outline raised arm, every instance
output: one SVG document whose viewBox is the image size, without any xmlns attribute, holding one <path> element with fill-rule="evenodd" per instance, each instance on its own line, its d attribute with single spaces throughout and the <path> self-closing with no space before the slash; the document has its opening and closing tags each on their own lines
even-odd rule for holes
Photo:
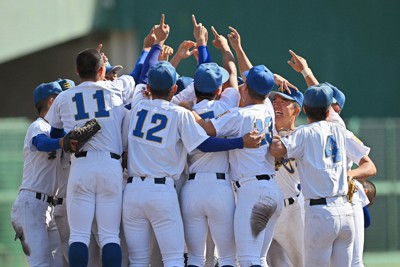
<svg viewBox="0 0 400 267">
<path fill-rule="evenodd" d="M 175 54 L 170 61 L 171 65 L 172 64 L 176 69 L 182 59 L 185 59 L 193 55 L 195 52 L 194 47 L 195 49 L 196 44 L 195 42 L 188 40 L 184 40 L 179 46 L 177 53 L 175 53 Z"/>
<path fill-rule="evenodd" d="M 235 64 L 235 60 L 230 48 L 227 40 L 224 36 L 219 34 L 213 26 L 212 25 L 211 29 L 214 36 L 213 44 L 217 49 L 221 50 L 223 62 L 223 67 L 228 71 L 229 75 L 229 87 L 238 88 L 237 73 L 236 65 Z"/>
<path fill-rule="evenodd" d="M 307 61 L 302 57 L 298 55 L 293 51 L 289 49 L 289 53 L 293 56 L 292 57 L 288 62 L 289 65 L 297 72 L 301 73 L 303 76 L 306 82 L 307 86 L 308 87 L 319 84 L 318 80 L 316 78 L 309 67 L 308 66 Z"/>
<path fill-rule="evenodd" d="M 231 45 L 236 54 L 237 59 L 240 73 L 242 75 L 242 73 L 252 68 L 253 66 L 247 56 L 243 49 L 241 44 L 241 40 L 240 36 L 238 32 L 235 28 L 231 27 L 228 28 L 232 31 L 228 34 L 228 38 Z M 241 78 L 246 78 L 242 76 L 243 77 Z"/>
<path fill-rule="evenodd" d="M 212 61 L 211 58 L 210 54 L 207 47 L 208 36 L 208 32 L 206 28 L 201 24 L 203 23 L 197 23 L 196 19 L 194 15 L 192 15 L 192 19 L 194 31 L 193 32 L 194 37 L 196 40 L 198 55 L 198 64 L 208 63 Z"/>
</svg>

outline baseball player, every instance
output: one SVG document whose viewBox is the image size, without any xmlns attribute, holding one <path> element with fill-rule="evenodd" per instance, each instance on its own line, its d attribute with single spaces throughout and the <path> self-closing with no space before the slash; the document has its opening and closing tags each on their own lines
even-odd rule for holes
<svg viewBox="0 0 400 267">
<path fill-rule="evenodd" d="M 76 69 L 82 83 L 62 93 L 61 98 L 54 102 L 46 117 L 53 128 L 64 129 L 68 132 L 76 126 L 80 127 L 89 119 L 96 118 L 101 126 L 101 130 L 83 146 L 82 150 L 71 156 L 71 166 L 67 190 L 67 208 L 70 233 L 69 262 L 70 266 L 88 266 L 88 249 L 91 233 L 93 218 L 97 220 L 99 241 L 102 252 L 103 266 L 121 266 L 121 253 L 119 235 L 119 230 L 121 218 L 122 196 L 122 171 L 120 156 L 122 152 L 121 131 L 122 120 L 126 110 L 124 106 L 132 96 L 135 83 L 131 76 L 124 75 L 113 81 L 104 81 L 107 58 L 100 52 L 101 45 L 96 49 L 86 49 L 80 52 L 76 59 Z"/>
<path fill-rule="evenodd" d="M 50 125 L 44 118 L 50 107 L 58 95 L 62 91 L 58 83 L 52 82 L 39 85 L 34 91 L 34 103 L 39 114 L 39 118 L 29 126 L 25 137 L 24 146 L 24 165 L 22 183 L 19 189 L 19 193 L 16 200 L 13 205 L 11 215 L 12 224 L 16 233 L 16 238 L 20 239 L 25 254 L 30 266 L 52 266 L 53 257 L 49 240 L 49 226 L 51 210 L 54 195 L 56 191 L 56 175 L 60 154 L 60 149 L 63 142 L 59 139 L 52 139 L 50 136 Z"/>
<path fill-rule="evenodd" d="M 355 235 L 354 242 L 352 262 L 352 266 L 364 266 L 362 260 L 364 240 L 364 225 L 363 207 L 369 203 L 361 184 L 356 180 L 364 179 L 368 177 L 376 175 L 376 168 L 373 162 L 368 156 L 370 148 L 365 146 L 353 133 L 346 129 L 346 150 L 348 155 L 347 164 L 348 176 L 354 180 L 358 189 L 353 196 L 352 205 L 354 212 Z M 345 101 L 345 95 L 337 88 L 329 83 L 322 83 L 330 88 L 331 88 L 333 97 L 327 121 L 338 123 L 344 127 L 346 126 L 339 114 L 344 107 Z M 302 73 L 307 84 L 309 86 L 315 85 L 319 83 L 308 66 L 307 61 L 290 50 L 292 57 L 288 64 L 296 71 Z M 352 170 L 351 169 L 353 162 L 359 165 L 358 167 Z"/>
<path fill-rule="evenodd" d="M 298 197 L 300 193 L 299 187 L 300 179 L 294 159 L 283 159 L 276 163 L 276 181 L 283 194 L 284 207 L 278 220 L 274 233 L 274 238 L 282 248 L 293 266 L 304 266 L 304 224 L 302 216 L 302 209 Z M 291 89 L 290 94 L 286 91 L 281 92 L 277 91 L 273 91 L 269 96 L 272 102 L 275 114 L 275 128 L 281 136 L 285 130 L 288 134 L 295 129 L 295 121 L 301 110 L 303 102 L 303 94 L 295 89 Z M 274 255 L 269 255 L 269 258 L 274 258 Z M 290 221 L 290 227 L 286 226 Z"/>
<path fill-rule="evenodd" d="M 268 95 L 274 84 L 274 76 L 265 66 L 259 65 L 251 68 L 247 74 L 247 79 L 244 85 L 240 90 L 242 108 L 232 110 L 224 115 L 206 122 L 199 116 L 195 114 L 196 120 L 206 131 L 210 136 L 217 136 L 238 137 L 254 128 L 265 137 L 258 149 L 230 150 L 229 159 L 231 170 L 231 178 L 234 182 L 237 192 L 237 200 L 234 218 L 234 230 L 238 261 L 241 266 L 257 266 L 266 265 L 265 256 L 272 239 L 273 230 L 282 208 L 282 195 L 274 178 L 274 159 L 269 153 L 265 161 L 265 156 L 272 138 L 274 115 L 271 103 L 266 106 L 265 101 L 269 102 Z"/>
<path fill-rule="evenodd" d="M 348 185 L 347 181 L 345 128 L 339 124 L 325 121 L 332 101 L 332 90 L 324 85 L 309 87 L 304 94 L 304 108 L 309 124 L 298 128 L 290 135 L 273 140 L 270 149 L 271 154 L 278 158 L 285 156 L 289 158 L 295 158 L 298 167 L 303 195 L 305 200 L 305 230 L 304 234 L 305 258 L 305 266 L 351 266 L 354 236 L 354 212 L 347 198 Z"/>
</svg>

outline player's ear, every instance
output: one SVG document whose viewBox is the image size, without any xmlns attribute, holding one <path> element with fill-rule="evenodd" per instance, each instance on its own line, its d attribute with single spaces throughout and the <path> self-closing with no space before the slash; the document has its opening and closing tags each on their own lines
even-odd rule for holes
<svg viewBox="0 0 400 267">
<path fill-rule="evenodd" d="M 171 92 L 172 95 L 176 95 L 175 94 L 177 90 L 177 85 L 175 84 L 172 89 Z"/>
</svg>

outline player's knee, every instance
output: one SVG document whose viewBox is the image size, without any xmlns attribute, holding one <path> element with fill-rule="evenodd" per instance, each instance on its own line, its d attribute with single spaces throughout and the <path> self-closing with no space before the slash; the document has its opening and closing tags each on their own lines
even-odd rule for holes
<svg viewBox="0 0 400 267">
<path fill-rule="evenodd" d="M 87 245 L 81 242 L 75 242 L 70 244 L 68 256 L 69 258 L 69 266 L 80 267 L 86 267 L 88 264 L 88 249 Z"/>
<path fill-rule="evenodd" d="M 107 243 L 102 249 L 102 257 L 103 267 L 121 266 L 122 262 L 122 254 L 120 245 L 116 243 Z"/>
</svg>

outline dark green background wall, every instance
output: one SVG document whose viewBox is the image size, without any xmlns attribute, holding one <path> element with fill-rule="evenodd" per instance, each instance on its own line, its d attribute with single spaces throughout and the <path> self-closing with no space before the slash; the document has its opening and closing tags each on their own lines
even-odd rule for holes
<svg viewBox="0 0 400 267">
<path fill-rule="evenodd" d="M 235 27 L 242 36 L 242 44 L 253 64 L 265 64 L 273 71 L 287 78 L 304 91 L 305 87 L 302 76 L 294 72 L 286 63 L 290 57 L 288 52 L 290 48 L 305 57 L 319 80 L 331 82 L 345 92 L 348 101 L 343 112 L 344 117 L 358 116 L 363 117 L 399 117 L 400 113 L 397 103 L 399 97 L 400 52 L 399 19 L 400 1 L 394 0 L 356 0 L 346 1 L 342 0 L 296 1 L 285 0 L 275 1 L 229 1 L 225 0 L 215 1 L 144 1 L 120 0 L 111 5 L 99 5 L 98 15 L 94 25 L 96 29 L 127 29 L 134 28 L 142 40 L 152 25 L 158 23 L 161 13 L 166 14 L 166 21 L 171 27 L 171 33 L 167 43 L 176 49 L 183 39 L 193 39 L 191 18 L 191 14 L 195 14 L 198 20 L 208 27 L 215 26 L 220 33 L 229 34 L 228 25 Z M 189 75 L 194 72 L 195 62 L 191 58 L 177 68 L 181 74 Z M 212 49 L 213 60 L 220 61 L 219 54 Z"/>
</svg>

